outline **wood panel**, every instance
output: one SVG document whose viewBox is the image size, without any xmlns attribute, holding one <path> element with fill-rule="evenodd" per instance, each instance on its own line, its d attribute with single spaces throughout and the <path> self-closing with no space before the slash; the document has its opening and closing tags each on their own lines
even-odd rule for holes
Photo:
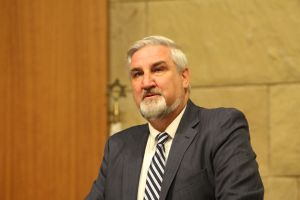
<svg viewBox="0 0 300 200">
<path fill-rule="evenodd" d="M 107 134 L 107 104 L 106 95 L 107 73 L 107 6 L 105 0 L 0 0 L 0 116 L 0 200 L 20 200 L 47 199 L 52 200 L 73 199 L 83 199 L 89 190 L 93 180 L 97 175 L 102 156 L 103 147 Z"/>
</svg>

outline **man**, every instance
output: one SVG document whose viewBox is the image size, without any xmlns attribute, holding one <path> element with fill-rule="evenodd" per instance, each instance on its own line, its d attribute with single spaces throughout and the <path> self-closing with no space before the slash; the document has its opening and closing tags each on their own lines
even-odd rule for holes
<svg viewBox="0 0 300 200">
<path fill-rule="evenodd" d="M 173 41 L 161 36 L 150 36 L 135 43 L 128 51 L 128 62 L 134 99 L 143 117 L 147 120 L 148 124 L 131 127 L 112 136 L 107 142 L 103 160 L 97 180 L 95 181 L 87 198 L 89 200 L 141 200 L 145 199 L 176 200 L 259 200 L 263 199 L 263 186 L 258 170 L 258 166 L 255 160 L 256 156 L 251 147 L 247 121 L 242 113 L 235 109 L 222 108 L 214 109 L 207 109 L 196 106 L 189 98 L 189 71 L 186 57 Z"/>
</svg>

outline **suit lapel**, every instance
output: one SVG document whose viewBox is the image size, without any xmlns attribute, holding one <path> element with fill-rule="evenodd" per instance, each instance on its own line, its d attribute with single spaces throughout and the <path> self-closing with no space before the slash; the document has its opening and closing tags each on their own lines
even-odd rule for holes
<svg viewBox="0 0 300 200">
<path fill-rule="evenodd" d="M 165 172 L 160 196 L 160 200 L 164 200 L 166 197 L 172 182 L 177 172 L 182 159 L 187 149 L 193 140 L 197 132 L 193 127 L 199 122 L 197 111 L 198 110 L 194 104 L 190 101 L 188 101 L 187 107 L 185 112 L 182 118 L 174 138 L 170 151 L 168 158 Z"/>
<path fill-rule="evenodd" d="M 143 125 L 136 133 L 132 134 L 128 141 L 127 145 L 127 149 L 126 156 L 124 161 L 123 178 L 123 196 L 122 200 L 129 200 L 136 199 L 137 197 L 139 179 L 144 155 L 145 148 L 147 141 L 149 133 L 149 130 L 147 125 Z M 121 178 L 120 176 L 120 180 L 121 182 Z"/>
</svg>

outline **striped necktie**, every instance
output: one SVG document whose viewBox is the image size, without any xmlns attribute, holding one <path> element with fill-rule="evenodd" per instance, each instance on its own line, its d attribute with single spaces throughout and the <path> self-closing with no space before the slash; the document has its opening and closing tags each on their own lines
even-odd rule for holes
<svg viewBox="0 0 300 200">
<path fill-rule="evenodd" d="M 149 168 L 146 181 L 145 193 L 144 200 L 158 200 L 160 195 L 161 188 L 161 184 L 163 179 L 163 175 L 165 170 L 165 164 L 166 160 L 165 155 L 165 150 L 164 143 L 168 140 L 169 136 L 167 133 L 163 132 L 158 135 L 157 139 L 158 141 L 156 146 L 156 150 Z"/>
</svg>

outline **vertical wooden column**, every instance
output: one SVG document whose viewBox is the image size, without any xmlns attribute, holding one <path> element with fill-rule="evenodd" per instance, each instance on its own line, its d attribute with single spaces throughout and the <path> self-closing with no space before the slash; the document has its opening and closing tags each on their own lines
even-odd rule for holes
<svg viewBox="0 0 300 200">
<path fill-rule="evenodd" d="M 0 0 L 0 163 L 0 200 L 34 200 L 47 199 L 52 200 L 83 199 L 89 190 L 93 180 L 97 175 L 107 134 L 107 100 L 106 96 L 107 72 L 107 7 L 106 0 Z"/>
</svg>

